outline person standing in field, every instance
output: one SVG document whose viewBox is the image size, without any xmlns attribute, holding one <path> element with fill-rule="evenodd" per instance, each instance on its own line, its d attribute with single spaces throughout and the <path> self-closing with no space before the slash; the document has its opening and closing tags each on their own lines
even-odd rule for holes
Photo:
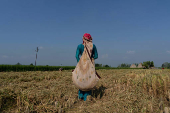
<svg viewBox="0 0 170 113">
<path fill-rule="evenodd" d="M 95 67 L 94 59 L 97 59 L 98 58 L 98 54 L 96 46 L 92 43 L 92 38 L 90 34 L 86 33 L 83 35 L 83 43 L 79 45 L 78 45 L 76 53 L 77 64 L 79 62 L 79 63 L 81 65 L 79 66 L 82 72 L 84 71 L 88 71 L 90 64 L 88 65 L 87 63 L 89 62 L 86 62 L 86 59 L 89 59 L 87 58 L 82 60 L 84 62 L 80 62 L 79 61 L 80 60 L 80 57 L 78 56 L 82 56 L 82 55 L 84 51 L 84 47 L 86 47 L 87 52 L 92 62 L 92 63 L 94 66 Z M 85 102 L 87 97 L 89 95 L 91 95 L 91 90 L 89 91 L 83 91 L 79 89 L 78 94 L 78 98 L 82 100 L 82 98 Z M 84 69 L 86 70 L 81 69 L 81 66 L 82 66 L 84 65 L 88 66 Z M 85 65 L 84 63 L 85 61 Z"/>
</svg>

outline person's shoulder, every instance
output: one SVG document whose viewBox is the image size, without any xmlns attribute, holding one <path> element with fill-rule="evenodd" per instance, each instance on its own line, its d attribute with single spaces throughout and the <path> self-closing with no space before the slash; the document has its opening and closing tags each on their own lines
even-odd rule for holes
<svg viewBox="0 0 170 113">
<path fill-rule="evenodd" d="M 95 44 L 93 44 L 93 47 L 96 48 Z"/>
<path fill-rule="evenodd" d="M 80 47 L 84 45 L 82 44 L 77 45 Z"/>
<path fill-rule="evenodd" d="M 79 44 L 81 46 L 84 44 Z"/>
<path fill-rule="evenodd" d="M 79 43 L 78 48 L 80 48 L 84 45 L 82 44 L 80 44 Z"/>
</svg>

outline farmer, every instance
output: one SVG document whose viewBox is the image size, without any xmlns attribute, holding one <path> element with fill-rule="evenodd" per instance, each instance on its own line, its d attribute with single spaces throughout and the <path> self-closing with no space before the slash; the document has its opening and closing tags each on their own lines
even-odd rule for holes
<svg viewBox="0 0 170 113">
<path fill-rule="evenodd" d="M 90 44 L 88 45 L 92 44 L 92 38 L 90 34 L 86 33 L 83 35 L 83 43 L 79 45 L 78 45 L 76 53 L 76 58 L 78 63 L 80 59 L 79 56 L 81 55 L 82 56 L 84 49 L 84 45 L 86 42 L 86 45 Z M 82 98 L 85 102 L 87 97 L 89 95 L 91 95 L 91 90 L 89 91 L 83 91 L 79 89 L 78 94 L 78 98 L 82 100 Z M 94 66 L 95 64 L 94 63 L 94 59 L 97 59 L 98 57 L 97 49 L 95 45 L 93 43 L 92 51 L 89 51 L 91 55 L 90 57 L 92 58 L 93 64 Z"/>
</svg>

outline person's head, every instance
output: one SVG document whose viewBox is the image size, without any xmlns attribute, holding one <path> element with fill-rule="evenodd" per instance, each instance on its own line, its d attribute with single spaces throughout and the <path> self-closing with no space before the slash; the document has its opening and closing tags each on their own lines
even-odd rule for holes
<svg viewBox="0 0 170 113">
<path fill-rule="evenodd" d="M 90 34 L 89 33 L 85 33 L 83 36 L 83 44 L 85 40 L 88 41 L 92 42 L 92 38 Z"/>
</svg>

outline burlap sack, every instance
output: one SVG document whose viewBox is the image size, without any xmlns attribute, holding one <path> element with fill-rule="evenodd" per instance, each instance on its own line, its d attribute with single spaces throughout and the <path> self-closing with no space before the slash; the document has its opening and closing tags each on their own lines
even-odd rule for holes
<svg viewBox="0 0 170 113">
<path fill-rule="evenodd" d="M 88 52 L 91 51 L 92 51 L 93 45 L 93 43 L 91 46 L 91 43 L 89 47 L 86 46 L 88 45 L 85 45 L 83 54 L 82 55 L 75 69 L 72 73 L 72 79 L 73 83 L 77 86 L 76 87 L 83 91 L 87 91 L 93 89 L 93 88 L 97 83 L 99 79 L 96 74 L 95 70 L 94 59 L 92 62 L 90 58 L 92 52 Z M 89 55 L 90 53 L 90 57 Z M 88 49 L 90 50 L 87 50 Z"/>
</svg>

